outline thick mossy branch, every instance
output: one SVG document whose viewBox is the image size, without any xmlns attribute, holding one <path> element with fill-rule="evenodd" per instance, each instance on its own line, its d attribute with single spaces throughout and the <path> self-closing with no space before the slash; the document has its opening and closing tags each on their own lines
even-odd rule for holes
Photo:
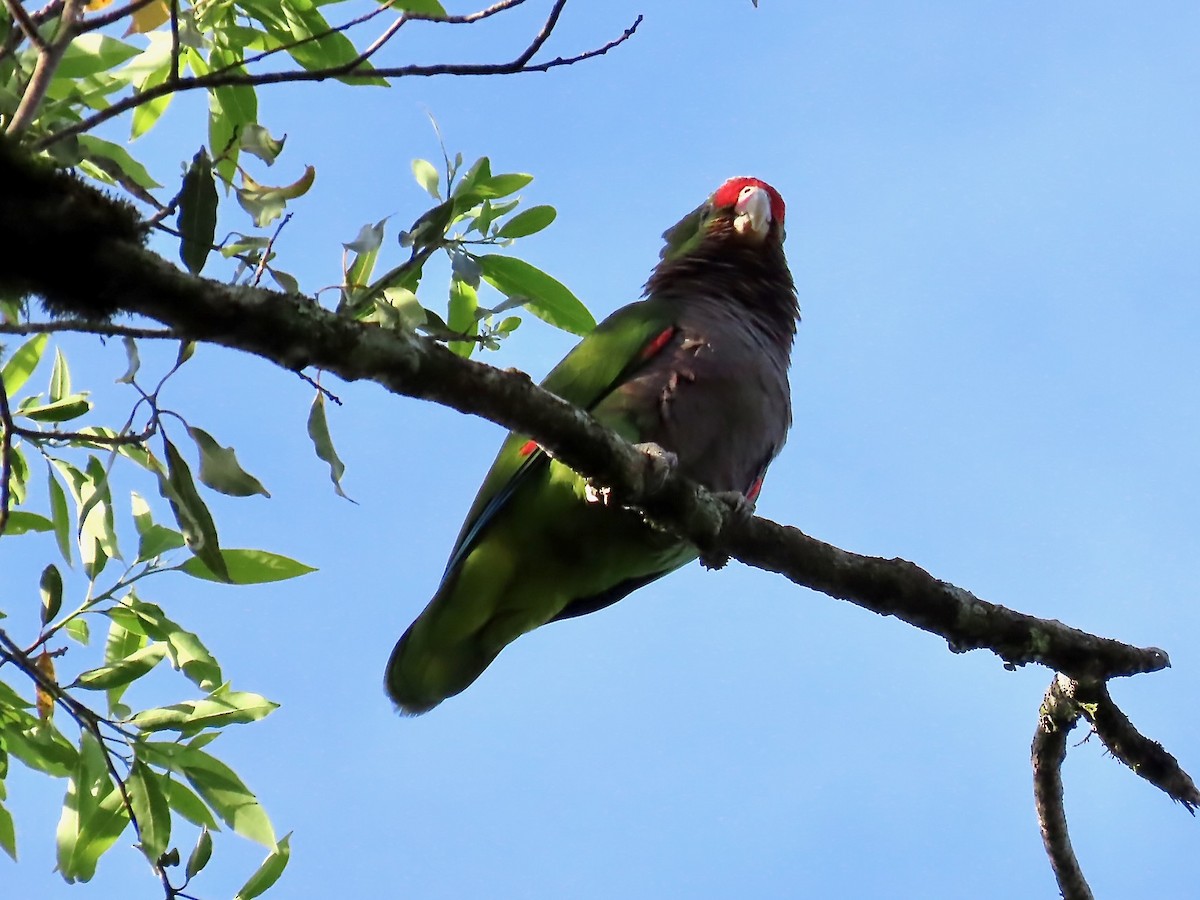
<svg viewBox="0 0 1200 900">
<path fill-rule="evenodd" d="M 186 274 L 142 247 L 142 234 L 129 209 L 76 180 L 28 162 L 20 154 L 0 149 L 0 181 L 7 189 L 0 211 L 0 291 L 34 292 L 46 298 L 51 311 L 96 319 L 120 310 L 157 320 L 181 335 L 255 354 L 292 371 L 314 366 L 349 380 L 371 380 L 395 393 L 429 400 L 530 435 L 563 461 L 611 492 L 618 503 L 640 507 L 654 522 L 694 542 L 710 559 L 728 555 L 884 615 L 893 615 L 944 638 L 955 652 L 989 647 L 1011 666 L 1035 661 L 1084 681 L 1154 671 L 1170 665 L 1165 653 L 1153 648 L 1141 649 L 996 606 L 937 579 L 910 562 L 860 556 L 818 541 L 793 528 L 740 514 L 736 506 L 676 474 L 666 460 L 643 453 L 575 407 L 534 385 L 527 375 L 461 359 L 431 340 L 356 322 L 328 311 L 309 299 L 256 288 L 231 286 Z"/>
</svg>

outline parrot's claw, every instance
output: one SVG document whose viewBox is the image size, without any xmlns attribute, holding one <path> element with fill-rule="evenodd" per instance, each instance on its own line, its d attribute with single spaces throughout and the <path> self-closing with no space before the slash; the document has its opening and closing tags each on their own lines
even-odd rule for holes
<svg viewBox="0 0 1200 900">
<path fill-rule="evenodd" d="M 599 504 L 604 506 L 608 506 L 610 502 L 612 493 L 610 488 L 598 488 L 590 483 L 586 483 L 584 489 L 586 502 Z"/>
<path fill-rule="evenodd" d="M 727 492 L 717 492 L 712 495 L 715 499 L 725 504 L 729 510 L 726 528 L 743 524 L 753 516 L 755 508 L 755 504 L 739 491 L 729 491 Z M 706 568 L 711 570 L 723 568 L 729 561 L 729 555 L 722 552 L 702 551 L 699 557 L 701 564 Z"/>
</svg>

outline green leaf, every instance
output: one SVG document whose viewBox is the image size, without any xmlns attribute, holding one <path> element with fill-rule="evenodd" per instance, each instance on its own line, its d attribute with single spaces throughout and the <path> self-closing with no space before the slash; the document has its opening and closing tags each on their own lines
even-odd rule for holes
<svg viewBox="0 0 1200 900">
<path fill-rule="evenodd" d="M 257 95 L 254 87 L 249 85 L 224 85 L 209 90 L 209 145 L 218 175 L 228 184 L 232 183 L 236 172 L 241 143 L 238 137 L 245 126 L 256 123 L 258 118 Z M 243 59 L 242 50 L 215 45 L 211 49 L 207 64 L 212 70 L 233 67 L 233 71 L 237 71 Z M 197 69 L 205 68 L 204 64 Z"/>
<path fill-rule="evenodd" d="M 279 840 L 276 849 L 269 854 L 260 866 L 239 890 L 235 896 L 234 900 L 249 900 L 259 896 L 274 885 L 285 869 L 290 857 L 290 840 L 291 832 Z"/>
<path fill-rule="evenodd" d="M 0 371 L 4 388 L 10 397 L 14 396 L 23 386 L 39 362 L 49 338 L 48 333 L 41 333 L 24 342 L 11 356 Z"/>
<path fill-rule="evenodd" d="M 279 704 L 270 701 L 256 693 L 232 691 L 221 688 L 211 694 L 208 698 L 144 710 L 130 718 L 130 722 L 145 732 L 170 730 L 193 735 L 204 728 L 220 728 L 235 724 L 247 724 L 263 718 L 278 708 Z"/>
<path fill-rule="evenodd" d="M 180 195 L 177 225 L 181 235 L 180 258 L 191 273 L 197 274 L 202 270 L 213 245 L 216 226 L 218 199 L 211 162 L 203 148 L 193 156 L 192 163 L 184 177 Z"/>
<path fill-rule="evenodd" d="M 126 372 L 115 382 L 130 384 L 134 383 L 135 377 L 140 367 L 140 358 L 136 341 L 131 337 L 125 336 L 122 339 L 127 356 L 128 366 Z"/>
<path fill-rule="evenodd" d="M 14 862 L 18 860 L 14 825 L 12 817 L 8 810 L 0 803 L 0 849 L 4 850 Z"/>
<path fill-rule="evenodd" d="M 190 783 L 218 817 L 237 833 L 271 849 L 276 848 L 276 840 L 269 819 L 254 795 L 228 766 L 201 750 L 186 747 L 186 752 L 179 754 L 178 761 Z"/>
<path fill-rule="evenodd" d="M 109 167 L 103 165 L 103 161 L 109 161 L 134 184 L 146 190 L 151 190 L 162 186 L 152 178 L 146 168 L 119 145 L 88 134 L 78 136 L 78 140 L 85 157 L 94 163 L 99 162 L 106 171 Z"/>
<path fill-rule="evenodd" d="M 34 513 L 18 510 L 10 511 L 3 533 L 8 536 L 13 536 L 31 532 L 47 532 L 53 529 L 53 523 L 43 516 Z"/>
<path fill-rule="evenodd" d="M 315 568 L 281 555 L 262 550 L 246 549 L 222 549 L 222 554 L 229 577 L 228 583 L 244 585 L 274 582 L 297 577 L 316 571 Z M 199 558 L 193 557 L 185 562 L 180 569 L 190 575 L 205 580 L 220 581 Z"/>
<path fill-rule="evenodd" d="M 376 311 L 388 310 L 376 320 L 391 327 L 412 331 L 427 322 L 428 313 L 421 305 L 415 293 L 405 288 L 397 287 L 390 287 L 383 290 L 382 296 L 376 299 Z"/>
<path fill-rule="evenodd" d="M 479 257 L 485 280 L 508 297 L 521 301 L 531 312 L 553 325 L 567 331 L 581 335 L 588 334 L 595 326 L 594 318 L 571 291 L 551 276 L 523 260 L 510 257 L 489 254 Z"/>
<path fill-rule="evenodd" d="M 49 398 L 52 404 L 57 403 L 71 394 L 71 380 L 66 359 L 60 348 L 56 348 L 49 389 Z"/>
<path fill-rule="evenodd" d="M 54 474 L 53 467 L 48 464 L 47 468 L 48 490 L 54 530 L 57 545 L 61 554 L 66 562 L 70 565 L 72 561 L 71 544 L 71 522 L 65 494 L 61 484 Z"/>
<path fill-rule="evenodd" d="M 170 807 L 189 821 L 207 830 L 218 830 L 219 826 L 207 807 L 201 799 L 189 788 L 179 781 L 172 779 L 163 784 L 165 794 Z"/>
<path fill-rule="evenodd" d="M 257 157 L 270 166 L 282 151 L 286 138 L 275 140 L 267 129 L 253 121 L 244 125 L 239 136 L 241 149 Z"/>
<path fill-rule="evenodd" d="M 431 195 L 435 200 L 441 200 L 439 187 L 440 183 L 440 175 L 435 166 L 427 160 L 419 158 L 412 161 L 412 171 L 417 183 Z"/>
<path fill-rule="evenodd" d="M 153 866 L 166 850 L 170 840 L 171 820 L 169 805 L 160 783 L 166 779 L 151 770 L 143 761 L 136 759 L 125 782 L 133 812 L 138 824 L 142 852 Z"/>
<path fill-rule="evenodd" d="M 137 492 L 131 492 L 131 496 L 134 522 L 140 538 L 137 562 L 149 561 L 171 550 L 185 546 L 185 540 L 180 532 L 152 522 L 149 505 Z"/>
<path fill-rule="evenodd" d="M 113 38 L 91 32 L 75 37 L 69 44 L 54 72 L 54 80 L 74 80 L 106 72 L 139 54 L 139 49 Z"/>
<path fill-rule="evenodd" d="M 187 630 L 172 620 L 155 604 L 145 602 L 131 595 L 122 599 L 121 605 L 108 610 L 109 617 L 123 626 L 164 643 L 168 654 L 175 668 L 182 671 L 187 678 L 205 690 L 211 690 L 221 682 L 221 672 L 219 664 L 196 634 Z"/>
<path fill-rule="evenodd" d="M 24 454 L 19 446 L 14 446 L 10 456 L 10 477 L 9 484 L 11 505 L 20 505 L 25 502 L 26 490 L 26 484 L 29 476 L 28 469 Z"/>
<path fill-rule="evenodd" d="M 532 182 L 534 176 L 524 173 L 511 173 L 493 176 L 476 184 L 471 192 L 481 199 L 495 199 L 510 195 L 520 190 Z"/>
<path fill-rule="evenodd" d="M 346 64 L 354 60 L 359 54 L 353 43 L 341 33 L 334 31 L 315 5 L 309 2 L 295 2 L 280 4 L 266 0 L 245 0 L 238 5 L 246 9 L 266 27 L 269 33 L 285 45 L 288 54 L 306 70 L 323 69 Z M 369 84 L 387 87 L 387 81 L 378 77 L 338 76 L 338 80 L 351 84 Z M 355 71 L 368 74 L 374 68 L 368 63 L 362 63 Z M 283 14 L 283 22 L 278 18 L 281 10 Z"/>
<path fill-rule="evenodd" d="M 79 506 L 81 555 L 83 559 L 85 573 L 93 580 L 99 575 L 110 558 L 122 558 L 117 543 L 111 497 L 107 473 L 103 464 L 94 455 L 88 461 L 86 472 L 75 488 Z"/>
<path fill-rule="evenodd" d="M 82 645 L 88 645 L 90 638 L 90 630 L 87 621 L 81 618 L 74 618 L 67 621 L 64 626 L 64 629 L 71 638 Z"/>
<path fill-rule="evenodd" d="M 461 279 L 455 278 L 451 280 L 448 308 L 448 327 L 452 332 L 473 335 L 478 332 L 478 318 L 476 314 L 478 304 L 477 291 Z M 449 341 L 448 346 L 453 353 L 465 358 L 471 355 L 476 345 L 469 341 Z"/>
<path fill-rule="evenodd" d="M 113 663 L 81 673 L 72 686 L 90 690 L 105 690 L 125 686 L 143 676 L 153 669 L 167 655 L 167 647 L 162 643 L 154 643 L 135 651 L 128 656 Z"/>
<path fill-rule="evenodd" d="M 168 500 L 189 549 L 198 557 L 202 559 L 211 571 L 224 580 L 229 579 L 220 550 L 216 529 L 210 513 L 198 493 L 186 462 L 175 446 L 164 435 L 163 439 L 168 475 L 159 478 L 161 494 Z"/>
<path fill-rule="evenodd" d="M 211 857 L 212 849 L 212 840 L 210 831 L 203 827 L 195 845 L 188 859 L 185 870 L 185 877 L 189 881 L 204 869 Z"/>
<path fill-rule="evenodd" d="M 174 96 L 174 92 L 170 92 L 143 103 L 135 108 L 132 114 L 130 140 L 135 140 L 150 130 L 166 110 Z M 138 93 L 146 92 L 165 83 L 170 73 L 170 62 L 165 62 L 144 77 L 138 86 Z"/>
<path fill-rule="evenodd" d="M 328 464 L 330 471 L 330 477 L 337 494 L 343 498 L 350 499 L 342 489 L 341 480 L 345 470 L 345 466 L 338 456 L 333 445 L 326 418 L 324 395 L 318 391 L 314 399 L 307 422 L 307 430 L 317 455 L 320 459 Z"/>
<path fill-rule="evenodd" d="M 501 226 L 497 232 L 498 236 L 505 238 L 521 238 L 538 232 L 549 226 L 555 219 L 557 215 L 556 209 L 552 206 L 546 205 L 538 205 L 530 208 L 520 213 Z"/>
<path fill-rule="evenodd" d="M 117 787 L 112 786 L 96 806 L 89 817 L 83 822 L 67 867 L 63 868 L 64 877 L 69 883 L 73 881 L 88 881 L 94 876 L 99 857 L 113 846 L 130 822 L 128 810 L 124 803 L 124 798 Z M 72 873 L 72 878 L 65 877 L 68 871 Z"/>
<path fill-rule="evenodd" d="M 63 586 L 61 574 L 55 565 L 51 564 L 44 567 L 40 580 L 40 589 L 42 605 L 41 616 L 41 622 L 43 626 L 51 622 L 61 609 Z"/>
<path fill-rule="evenodd" d="M 105 763 L 105 750 L 90 732 L 84 731 L 81 735 L 77 762 L 71 774 L 57 832 L 57 859 L 59 872 L 68 883 L 91 880 L 99 857 L 112 846 L 130 820 L 119 789 L 113 783 Z"/>
<path fill-rule="evenodd" d="M 211 435 L 199 428 L 189 426 L 188 430 L 196 444 L 200 454 L 199 479 L 209 487 L 227 495 L 243 497 L 259 494 L 270 498 L 269 493 L 256 478 L 243 470 L 237 460 L 235 451 L 231 448 L 222 447 Z"/>
<path fill-rule="evenodd" d="M 110 623 L 105 645 L 104 656 L 105 664 L 112 665 L 133 655 L 147 645 L 146 635 L 126 628 L 119 620 L 112 619 Z M 128 708 L 124 708 L 118 713 L 120 701 L 128 685 L 119 685 L 107 689 L 107 702 L 115 717 L 126 718 L 129 714 Z"/>
<path fill-rule="evenodd" d="M 4 715 L 0 717 L 0 737 L 10 754 L 29 767 L 57 778 L 67 776 L 77 764 L 78 754 L 73 745 L 49 722 L 44 722 L 24 711 L 21 706 L 30 706 L 21 699 L 20 706 L 9 703 Z"/>
<path fill-rule="evenodd" d="M 342 245 L 346 250 L 355 254 L 353 260 L 344 272 L 343 295 L 338 312 L 347 307 L 354 308 L 358 302 L 358 295 L 367 288 L 374 270 L 385 233 L 386 217 L 373 225 L 367 224 L 362 226 L 354 241 Z"/>
<path fill-rule="evenodd" d="M 40 404 L 24 408 L 19 411 L 18 415 L 37 421 L 46 422 L 62 422 L 69 421 L 84 415 L 91 410 L 92 405 L 85 395 L 79 394 L 47 404 Z"/>
</svg>

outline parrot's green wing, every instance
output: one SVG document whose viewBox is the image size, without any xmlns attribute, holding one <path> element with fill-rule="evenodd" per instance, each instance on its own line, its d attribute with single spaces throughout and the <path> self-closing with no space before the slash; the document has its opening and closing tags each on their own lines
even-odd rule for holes
<svg viewBox="0 0 1200 900">
<path fill-rule="evenodd" d="M 578 344 L 544 379 L 541 386 L 576 406 L 590 410 L 665 344 L 674 330 L 670 306 L 650 300 L 628 305 L 609 316 Z M 448 574 L 472 548 L 482 531 L 529 474 L 548 464 L 549 458 L 528 436 L 513 432 L 506 438 L 468 513 L 446 567 Z M 620 432 L 619 423 L 607 423 Z M 627 439 L 636 439 L 636 435 L 624 434 Z"/>
</svg>

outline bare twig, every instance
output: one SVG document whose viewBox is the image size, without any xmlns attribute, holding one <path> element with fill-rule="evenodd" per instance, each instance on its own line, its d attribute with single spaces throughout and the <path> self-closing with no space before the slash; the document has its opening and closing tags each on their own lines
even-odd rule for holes
<svg viewBox="0 0 1200 900">
<path fill-rule="evenodd" d="M 1063 803 L 1063 789 L 1061 767 L 1066 755 L 1067 737 L 1080 715 L 1078 708 L 1063 693 L 1060 681 L 1069 682 L 1064 676 L 1057 675 L 1044 697 L 1031 749 L 1035 806 L 1043 842 L 1062 896 L 1066 900 L 1092 900 L 1093 896 L 1077 860 L 1070 841 Z"/>
<path fill-rule="evenodd" d="M 339 406 L 343 406 L 343 402 L 338 396 L 334 394 L 322 385 L 315 379 L 302 372 L 296 372 L 298 377 L 313 387 L 327 399 Z"/>
<path fill-rule="evenodd" d="M 259 261 L 256 267 L 251 281 L 251 285 L 257 287 L 267 267 L 267 262 L 271 255 L 273 246 L 284 227 L 291 221 L 293 214 L 289 212 L 279 223 L 263 250 Z"/>
<path fill-rule="evenodd" d="M 54 321 L 14 323 L 0 323 L 0 333 L 25 335 L 25 334 L 65 332 L 94 334 L 104 337 L 125 337 L 155 339 L 179 339 L 180 335 L 170 328 L 146 328 L 126 326 L 86 319 L 62 319 Z"/>
<path fill-rule="evenodd" d="M 510 62 L 493 64 L 439 64 L 373 68 L 362 72 L 354 70 L 361 64 L 357 58 L 343 65 L 315 70 L 294 70 L 253 75 L 236 71 L 226 71 L 199 76 L 180 77 L 175 83 L 165 82 L 125 98 L 81 121 L 65 127 L 35 142 L 34 149 L 41 150 L 67 137 L 85 132 L 133 108 L 165 95 L 232 85 L 264 86 L 270 84 L 327 80 L 333 78 L 371 79 L 382 78 L 429 77 L 439 75 L 472 76 L 502 75 L 545 71 L 574 64 L 606 54 L 633 36 L 643 19 L 640 15 L 621 35 L 601 46 L 569 57 L 560 57 L 538 64 L 529 64 L 529 58 L 545 41 L 545 29 L 538 32 L 530 46 Z M 554 7 L 559 9 L 563 0 Z"/>
<path fill-rule="evenodd" d="M 58 442 L 85 442 L 93 445 L 112 447 L 142 445 L 157 432 L 157 418 L 152 418 L 150 424 L 139 434 L 118 434 L 110 436 L 82 432 L 50 431 L 46 432 L 14 426 L 13 432 L 35 444 Z"/>
</svg>

